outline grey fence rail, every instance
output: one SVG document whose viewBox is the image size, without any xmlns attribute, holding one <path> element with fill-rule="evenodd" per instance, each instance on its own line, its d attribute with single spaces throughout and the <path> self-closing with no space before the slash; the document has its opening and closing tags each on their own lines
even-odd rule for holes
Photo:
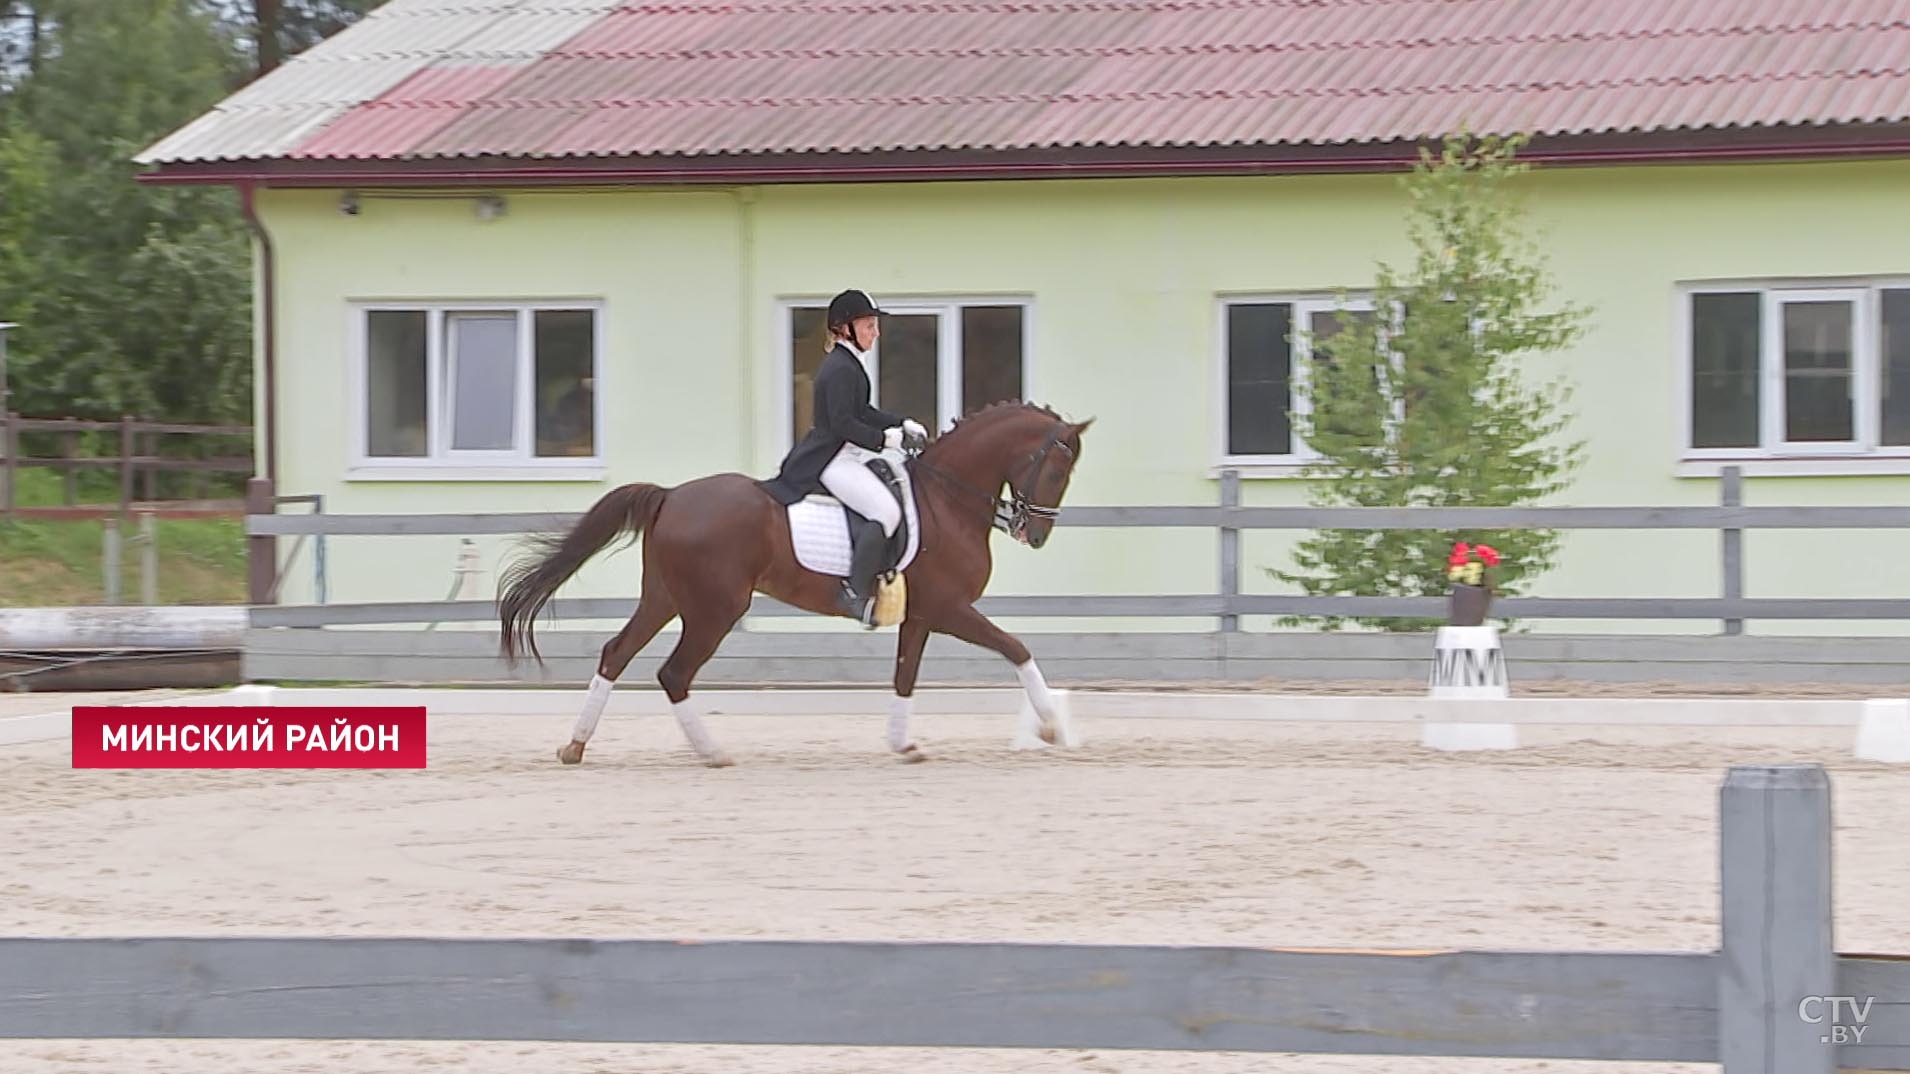
<svg viewBox="0 0 1910 1074">
<path fill-rule="evenodd" d="M 1246 530 L 1383 529 L 1693 529 L 1719 532 L 1722 593 L 1706 598 L 1508 598 L 1494 601 L 1494 615 L 1523 619 L 1717 619 L 1727 634 L 1741 634 L 1745 619 L 1910 619 L 1910 598 L 1745 598 L 1742 534 L 1751 529 L 1910 529 L 1910 506 L 1743 506 L 1737 468 L 1726 468 L 1718 506 L 1393 508 L 1241 507 L 1237 473 L 1223 474 L 1219 506 L 1071 506 L 1063 509 L 1058 525 L 1073 528 L 1197 528 L 1217 531 L 1220 575 L 1213 594 L 987 596 L 977 606 L 990 615 L 1042 617 L 1215 617 L 1221 631 L 1237 631 L 1241 614 L 1443 618 L 1447 605 L 1441 597 L 1335 596 L 1244 594 L 1240 591 L 1239 535 Z M 482 621 L 496 615 L 490 601 L 403 601 L 274 607 L 278 583 L 277 536 L 524 534 L 566 528 L 582 513 L 276 515 L 270 483 L 254 478 L 246 521 L 254 627 L 276 627 Z M 628 599 L 586 598 L 553 601 L 553 613 L 569 618 L 623 619 L 631 611 Z M 750 608 L 752 617 L 809 614 L 759 595 Z"/>
<path fill-rule="evenodd" d="M 1829 1074 L 1838 1069 L 1910 1071 L 1910 957 L 1840 954 L 1833 947 L 1831 787 L 1821 765 L 1734 766 L 1720 788 L 1721 943 L 1715 950 L 1675 952 L 1402 951 L 977 943 L 380 938 L 0 938 L 0 1038 L 219 1038 L 523 1040 L 808 1045 L 1193 1050 L 1720 1063 L 1724 1074 Z"/>
</svg>

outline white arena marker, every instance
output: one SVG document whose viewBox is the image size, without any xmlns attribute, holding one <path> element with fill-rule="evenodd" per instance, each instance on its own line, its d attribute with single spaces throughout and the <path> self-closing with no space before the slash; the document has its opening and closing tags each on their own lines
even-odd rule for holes
<svg viewBox="0 0 1910 1074">
<path fill-rule="evenodd" d="M 1858 759 L 1891 763 L 1910 763 L 1910 699 L 1871 699 L 1864 701 L 1853 753 Z"/>
<path fill-rule="evenodd" d="M 235 704 L 243 706 L 267 706 L 275 704 L 278 688 L 272 685 L 252 684 L 242 684 L 233 688 L 232 694 Z"/>
<path fill-rule="evenodd" d="M 1434 658 L 1429 677 L 1429 696 L 1440 701 L 1474 701 L 1484 705 L 1509 699 L 1509 683 L 1497 628 L 1487 625 L 1474 627 L 1440 627 L 1436 633 Z M 1502 722 L 1440 721 L 1429 719 L 1422 727 L 1422 747 L 1445 751 L 1517 749 L 1517 726 Z"/>
</svg>

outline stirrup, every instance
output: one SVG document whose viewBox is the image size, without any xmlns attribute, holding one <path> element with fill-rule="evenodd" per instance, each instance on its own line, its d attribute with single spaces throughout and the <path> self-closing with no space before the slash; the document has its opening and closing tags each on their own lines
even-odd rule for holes
<svg viewBox="0 0 1910 1074">
<path fill-rule="evenodd" d="M 841 583 L 836 602 L 837 607 L 845 616 L 862 624 L 866 630 L 874 630 L 876 626 L 876 603 L 873 597 L 858 595 L 846 579 Z"/>
</svg>

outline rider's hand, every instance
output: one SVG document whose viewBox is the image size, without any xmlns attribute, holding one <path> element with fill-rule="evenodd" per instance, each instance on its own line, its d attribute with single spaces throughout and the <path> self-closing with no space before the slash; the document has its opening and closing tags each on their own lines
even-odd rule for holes
<svg viewBox="0 0 1910 1074">
<path fill-rule="evenodd" d="M 914 440 L 927 440 L 927 430 L 919 423 L 911 418 L 905 418 L 901 423 L 901 430 Z"/>
<path fill-rule="evenodd" d="M 903 430 L 900 426 L 888 428 L 884 431 L 883 438 L 884 448 L 890 450 L 898 450 L 901 446 L 903 438 Z"/>
</svg>

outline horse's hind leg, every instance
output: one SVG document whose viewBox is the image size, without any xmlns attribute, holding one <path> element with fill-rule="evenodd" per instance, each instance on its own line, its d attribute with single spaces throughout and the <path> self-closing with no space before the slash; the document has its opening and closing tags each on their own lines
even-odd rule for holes
<svg viewBox="0 0 1910 1074">
<path fill-rule="evenodd" d="M 694 611 L 687 610 L 693 602 L 684 600 L 683 629 L 678 644 L 659 669 L 657 678 L 669 699 L 679 725 L 690 744 L 710 767 L 726 767 L 734 763 L 730 755 L 715 743 L 690 697 L 689 690 L 696 674 L 715 652 L 726 635 L 747 609 L 751 591 L 744 589 L 739 599 L 703 597 L 694 603 Z"/>
<path fill-rule="evenodd" d="M 574 728 L 571 741 L 558 751 L 558 758 L 565 764 L 580 764 L 587 743 L 593 734 L 614 684 L 632 659 L 676 614 L 674 603 L 659 587 L 644 593 L 633 616 L 612 640 L 603 647 L 596 673 L 591 680 L 582 711 Z"/>
</svg>

